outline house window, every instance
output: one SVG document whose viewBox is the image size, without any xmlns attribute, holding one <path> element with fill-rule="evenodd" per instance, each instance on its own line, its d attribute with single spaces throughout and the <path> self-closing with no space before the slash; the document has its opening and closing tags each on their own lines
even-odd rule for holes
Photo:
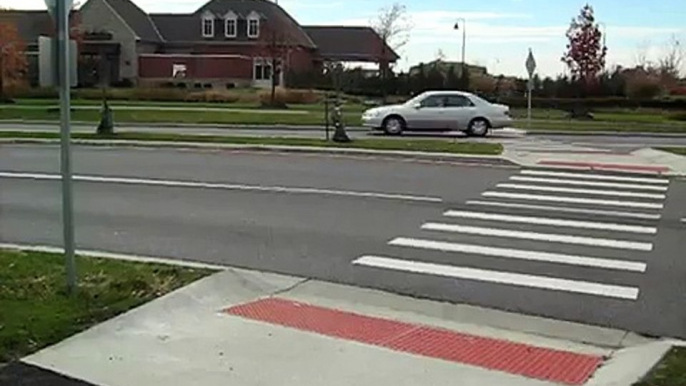
<svg viewBox="0 0 686 386">
<path fill-rule="evenodd" d="M 254 80 L 271 80 L 272 76 L 272 67 L 271 60 L 267 59 L 259 58 L 254 59 Z"/>
<path fill-rule="evenodd" d="M 208 37 L 214 37 L 214 19 L 213 17 L 205 16 L 202 20 L 202 36 L 207 38 Z"/>
<path fill-rule="evenodd" d="M 237 37 L 237 20 L 234 18 L 227 18 L 225 21 L 225 36 L 233 38 Z"/>
<path fill-rule="evenodd" d="M 255 17 L 253 18 L 248 19 L 247 29 L 247 33 L 248 37 L 253 38 L 257 38 L 259 35 L 259 19 Z"/>
<path fill-rule="evenodd" d="M 174 63 L 172 66 L 172 77 L 178 79 L 182 79 L 187 77 L 187 69 L 186 64 L 178 64 Z"/>
</svg>

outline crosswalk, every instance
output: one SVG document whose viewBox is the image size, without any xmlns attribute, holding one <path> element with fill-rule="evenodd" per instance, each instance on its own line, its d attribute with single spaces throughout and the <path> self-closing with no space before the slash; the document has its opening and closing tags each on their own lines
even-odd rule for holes
<svg viewBox="0 0 686 386">
<path fill-rule="evenodd" d="M 641 277 L 649 268 L 650 257 L 670 185 L 669 179 L 654 176 L 587 172 L 556 169 L 525 169 L 463 204 L 445 209 L 439 218 L 425 219 L 415 234 L 396 235 L 383 250 L 357 257 L 352 263 L 358 268 L 454 279 L 481 285 L 494 285 L 562 292 L 573 295 L 592 296 L 630 301 L 639 300 Z"/>
<path fill-rule="evenodd" d="M 621 149 L 599 147 L 592 144 L 581 144 L 569 143 L 557 140 L 544 139 L 531 137 L 520 138 L 500 141 L 507 150 L 519 153 L 546 153 L 550 154 L 559 153 L 600 154 L 615 153 Z"/>
</svg>

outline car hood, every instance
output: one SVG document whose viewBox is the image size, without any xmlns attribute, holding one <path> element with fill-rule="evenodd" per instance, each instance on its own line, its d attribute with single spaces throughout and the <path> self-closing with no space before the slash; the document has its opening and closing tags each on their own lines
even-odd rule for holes
<svg viewBox="0 0 686 386">
<path fill-rule="evenodd" d="M 381 113 L 397 109 L 403 106 L 404 105 L 398 104 L 394 105 L 389 105 L 376 107 L 365 111 L 365 113 Z"/>
</svg>

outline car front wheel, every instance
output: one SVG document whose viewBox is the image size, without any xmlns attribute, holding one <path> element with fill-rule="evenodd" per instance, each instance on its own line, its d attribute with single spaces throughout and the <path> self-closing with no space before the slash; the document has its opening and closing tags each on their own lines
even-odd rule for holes
<svg viewBox="0 0 686 386">
<path fill-rule="evenodd" d="M 471 136 L 479 137 L 483 137 L 487 135 L 490 128 L 490 124 L 486 119 L 478 118 L 471 121 L 468 127 L 467 134 Z"/>
<path fill-rule="evenodd" d="M 405 127 L 405 122 L 401 117 L 397 116 L 391 116 L 386 118 L 383 122 L 383 129 L 386 134 L 391 135 L 401 135 Z"/>
</svg>

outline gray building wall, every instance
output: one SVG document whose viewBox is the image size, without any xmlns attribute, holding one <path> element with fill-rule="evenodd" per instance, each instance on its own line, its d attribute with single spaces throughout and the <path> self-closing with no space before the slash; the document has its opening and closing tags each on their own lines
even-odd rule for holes
<svg viewBox="0 0 686 386">
<path fill-rule="evenodd" d="M 88 32 L 97 32 L 104 31 L 112 34 L 113 40 L 120 44 L 119 75 L 121 79 L 129 79 L 134 82 L 137 82 L 138 74 L 137 36 L 134 32 L 114 10 L 103 0 L 88 0 L 82 7 L 80 11 L 82 28 Z"/>
</svg>

